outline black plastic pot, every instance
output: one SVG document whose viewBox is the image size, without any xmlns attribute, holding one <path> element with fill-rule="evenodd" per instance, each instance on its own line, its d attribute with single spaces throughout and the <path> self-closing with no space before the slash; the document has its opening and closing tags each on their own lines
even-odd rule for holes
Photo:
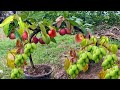
<svg viewBox="0 0 120 90">
<path fill-rule="evenodd" d="M 51 79 L 51 75 L 52 71 L 53 71 L 51 66 L 43 64 L 40 65 L 44 65 L 49 71 L 48 73 L 41 75 L 35 75 L 37 76 L 30 75 L 25 73 L 27 70 L 25 69 L 29 67 L 27 66 L 24 70 L 25 80 L 26 79 Z"/>
</svg>

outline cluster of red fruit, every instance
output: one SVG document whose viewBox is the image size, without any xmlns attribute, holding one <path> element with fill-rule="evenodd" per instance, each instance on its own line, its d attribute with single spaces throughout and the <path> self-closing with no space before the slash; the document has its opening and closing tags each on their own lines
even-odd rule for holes
<svg viewBox="0 0 120 90">
<path fill-rule="evenodd" d="M 67 28 L 63 28 L 59 30 L 59 34 L 61 35 L 70 34 L 73 32 Z"/>
<path fill-rule="evenodd" d="M 22 39 L 23 41 L 28 39 L 28 35 L 27 31 L 24 31 L 23 36 L 22 34 Z M 15 33 L 13 32 L 11 32 L 9 36 L 10 39 L 15 39 L 16 37 L 15 38 Z"/>
<path fill-rule="evenodd" d="M 35 36 L 33 36 L 32 41 L 33 42 L 36 44 L 39 42 L 39 43 L 44 44 L 45 44 L 45 43 L 42 38 L 43 37 L 38 38 Z M 70 30 L 66 28 L 62 28 L 64 29 L 60 29 L 59 32 L 60 35 L 71 34 L 71 30 Z M 54 38 L 56 35 L 56 30 L 52 29 L 51 28 L 48 32 L 48 35 L 51 37 L 49 38 Z M 24 31 L 23 36 L 22 34 L 22 39 L 23 41 L 28 39 L 28 35 L 27 31 Z M 10 32 L 9 38 L 11 39 L 15 39 L 16 38 L 14 32 L 12 32 L 11 34 Z"/>
</svg>

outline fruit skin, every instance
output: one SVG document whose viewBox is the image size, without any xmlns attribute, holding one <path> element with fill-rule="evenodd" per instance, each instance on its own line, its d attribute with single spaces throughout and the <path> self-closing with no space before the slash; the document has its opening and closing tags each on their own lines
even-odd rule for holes
<svg viewBox="0 0 120 90">
<path fill-rule="evenodd" d="M 100 48 L 101 53 L 104 55 L 106 55 L 106 52 L 104 48 Z"/>
<path fill-rule="evenodd" d="M 26 54 L 22 54 L 23 59 L 26 60 L 28 58 Z"/>
<path fill-rule="evenodd" d="M 82 71 L 82 66 L 79 64 L 77 64 L 77 69 L 78 67 L 79 71 Z"/>
<path fill-rule="evenodd" d="M 33 36 L 32 41 L 33 42 L 36 44 L 38 43 L 39 39 L 35 36 Z"/>
<path fill-rule="evenodd" d="M 65 29 L 67 34 L 71 34 L 72 32 L 70 29 L 66 28 Z"/>
<path fill-rule="evenodd" d="M 74 66 L 73 64 L 72 69 L 74 72 L 77 68 L 77 66 L 75 65 Z"/>
<path fill-rule="evenodd" d="M 66 29 L 64 28 L 62 29 L 60 29 L 59 32 L 60 35 L 64 35 L 67 34 Z"/>
<path fill-rule="evenodd" d="M 31 45 L 33 49 L 36 49 L 37 47 L 35 43 L 32 43 Z"/>
<path fill-rule="evenodd" d="M 76 69 L 75 72 L 76 75 L 80 74 L 79 73 L 78 69 Z"/>
<path fill-rule="evenodd" d="M 74 73 L 72 69 L 71 68 L 68 72 L 68 74 L 72 76 Z"/>
<path fill-rule="evenodd" d="M 23 35 L 22 36 L 22 40 L 27 40 L 28 39 L 28 35 L 27 31 L 24 31 Z"/>
<path fill-rule="evenodd" d="M 9 38 L 11 39 L 15 39 L 16 38 L 14 33 L 12 33 L 14 32 L 10 33 Z"/>
<path fill-rule="evenodd" d="M 52 29 L 48 31 L 48 35 L 52 38 L 54 38 L 56 35 L 56 31 L 53 29 Z"/>
<path fill-rule="evenodd" d="M 42 38 L 39 38 L 39 43 L 44 44 L 45 44 L 45 43 Z"/>
<path fill-rule="evenodd" d="M 31 49 L 31 44 L 29 42 L 27 45 L 28 50 L 29 49 Z"/>
<path fill-rule="evenodd" d="M 114 55 L 113 53 L 112 57 L 116 62 L 118 59 L 115 53 Z"/>
<path fill-rule="evenodd" d="M 87 58 L 87 54 L 85 53 L 83 53 L 82 56 L 83 59 L 86 59 Z"/>
</svg>

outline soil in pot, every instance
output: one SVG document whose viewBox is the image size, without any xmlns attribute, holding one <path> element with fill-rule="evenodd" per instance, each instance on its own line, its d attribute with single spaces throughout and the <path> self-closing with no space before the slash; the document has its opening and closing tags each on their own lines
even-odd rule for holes
<svg viewBox="0 0 120 90">
<path fill-rule="evenodd" d="M 24 74 L 25 72 L 25 77 L 28 79 L 50 79 L 51 78 L 52 68 L 50 66 L 46 65 L 35 65 L 35 69 L 34 70 L 31 66 L 27 66 L 25 69 Z"/>
</svg>

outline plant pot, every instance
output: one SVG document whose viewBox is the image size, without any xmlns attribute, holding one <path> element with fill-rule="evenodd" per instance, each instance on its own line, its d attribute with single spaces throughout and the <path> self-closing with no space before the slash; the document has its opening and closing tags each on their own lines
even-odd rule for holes
<svg viewBox="0 0 120 90">
<path fill-rule="evenodd" d="M 39 65 L 35 65 L 36 70 L 35 68 L 34 70 L 30 67 L 32 66 L 29 66 L 25 67 L 24 71 L 25 79 L 51 79 L 51 75 L 52 71 L 53 71 L 51 66 L 45 64 L 41 64 Z"/>
</svg>

